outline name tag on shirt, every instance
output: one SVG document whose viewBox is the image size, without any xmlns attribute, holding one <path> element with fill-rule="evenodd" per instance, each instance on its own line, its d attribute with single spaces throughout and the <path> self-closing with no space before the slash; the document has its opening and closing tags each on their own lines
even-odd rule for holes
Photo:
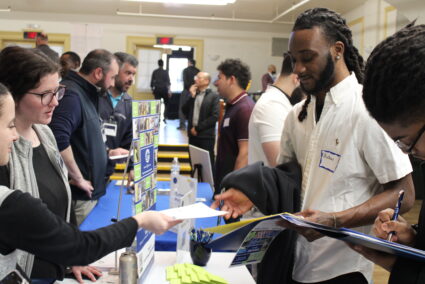
<svg viewBox="0 0 425 284">
<path fill-rule="evenodd" d="M 115 123 L 105 123 L 103 124 L 105 133 L 106 136 L 110 136 L 115 137 L 117 134 L 117 124 Z"/>
<path fill-rule="evenodd" d="M 223 127 L 228 127 L 230 124 L 230 118 L 226 118 L 225 120 L 224 118 Z"/>
<path fill-rule="evenodd" d="M 334 153 L 330 151 L 325 150 L 321 150 L 321 156 L 320 160 L 319 167 L 331 172 L 334 173 L 338 165 L 341 155 Z"/>
</svg>

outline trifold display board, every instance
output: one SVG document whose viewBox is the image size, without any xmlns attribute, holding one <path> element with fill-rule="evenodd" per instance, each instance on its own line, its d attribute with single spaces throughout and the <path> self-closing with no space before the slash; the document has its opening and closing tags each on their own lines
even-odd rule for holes
<svg viewBox="0 0 425 284">
<path fill-rule="evenodd" d="M 148 210 L 155 209 L 157 189 L 156 184 L 157 163 L 159 134 L 160 112 L 161 105 L 159 100 L 145 100 L 141 101 L 132 101 L 133 143 L 134 153 L 133 157 L 134 169 L 134 202 L 133 213 L 136 214 Z M 138 231 L 136 238 L 137 245 L 136 246 L 139 279 L 144 278 L 150 266 L 153 262 L 155 243 L 155 236 L 150 232 L 142 229 Z"/>
</svg>

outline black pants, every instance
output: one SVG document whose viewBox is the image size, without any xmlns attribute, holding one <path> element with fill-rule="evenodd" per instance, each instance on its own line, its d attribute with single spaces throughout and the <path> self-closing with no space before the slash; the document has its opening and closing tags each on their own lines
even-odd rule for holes
<svg viewBox="0 0 425 284">
<path fill-rule="evenodd" d="M 368 284 L 368 282 L 365 278 L 362 273 L 358 272 L 352 272 L 354 273 L 350 273 L 342 275 L 332 279 L 320 282 L 312 283 L 308 283 L 311 284 Z M 302 283 L 294 281 L 293 280 L 293 284 L 302 284 Z"/>
<path fill-rule="evenodd" d="M 183 106 L 190 97 L 190 93 L 188 90 L 184 89 L 182 93 L 180 94 L 179 103 L 179 127 L 182 128 L 186 128 L 186 117 L 183 112 L 182 109 Z"/>
<path fill-rule="evenodd" d="M 169 97 L 168 88 L 164 88 L 156 87 L 153 91 L 154 96 L 156 100 L 160 100 L 162 97 L 164 104 L 164 118 L 168 118 L 168 105 Z"/>
<path fill-rule="evenodd" d="M 188 135 L 189 137 L 189 144 L 203 149 L 208 151 L 210 156 L 210 160 L 211 166 L 212 171 L 214 172 L 214 152 L 215 138 L 199 138 L 194 136 Z"/>
</svg>

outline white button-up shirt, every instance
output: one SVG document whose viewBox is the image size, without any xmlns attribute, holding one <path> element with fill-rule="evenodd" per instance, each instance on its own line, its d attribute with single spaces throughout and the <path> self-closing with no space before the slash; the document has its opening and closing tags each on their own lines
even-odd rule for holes
<svg viewBox="0 0 425 284">
<path fill-rule="evenodd" d="M 315 115 L 316 101 L 313 95 L 307 110 L 309 115 L 301 122 L 297 118 L 302 108 L 303 102 L 296 105 L 287 117 L 281 139 L 281 152 L 278 159 L 279 163 L 285 162 L 295 159 L 301 164 L 303 173 L 301 197 L 302 203 L 302 210 L 313 209 L 328 212 L 336 212 L 351 208 L 365 202 L 375 195 L 383 190 L 382 184 L 402 178 L 411 172 L 412 168 L 407 155 L 403 154 L 397 146 L 371 116 L 367 112 L 362 99 L 362 87 L 358 82 L 353 73 L 331 89 L 326 95 L 324 104 L 320 119 L 316 124 Z M 297 241 L 293 279 L 299 282 L 315 282 L 324 281 L 348 273 L 359 271 L 370 281 L 372 274 L 372 264 L 359 254 L 350 249 L 345 243 L 331 238 L 325 237 L 310 243 L 304 237 L 300 236 Z M 363 226 L 354 229 L 367 234 L 371 233 L 371 226 Z"/>
</svg>

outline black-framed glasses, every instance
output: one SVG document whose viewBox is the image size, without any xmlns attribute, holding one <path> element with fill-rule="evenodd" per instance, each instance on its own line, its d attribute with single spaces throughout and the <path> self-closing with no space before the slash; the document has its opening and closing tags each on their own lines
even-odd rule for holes
<svg viewBox="0 0 425 284">
<path fill-rule="evenodd" d="M 424 125 L 419 131 L 416 138 L 414 140 L 410 145 L 407 145 L 399 139 L 395 141 L 396 144 L 404 153 L 408 154 L 412 154 L 412 151 L 415 146 L 425 131 L 425 123 Z"/>
<path fill-rule="evenodd" d="M 52 101 L 54 96 L 55 97 L 56 97 L 58 101 L 62 99 L 65 93 L 65 86 L 61 85 L 59 85 L 57 89 L 53 91 L 49 91 L 42 93 L 29 92 L 27 93 L 32 94 L 40 97 L 42 105 L 46 106 L 50 104 Z"/>
</svg>

